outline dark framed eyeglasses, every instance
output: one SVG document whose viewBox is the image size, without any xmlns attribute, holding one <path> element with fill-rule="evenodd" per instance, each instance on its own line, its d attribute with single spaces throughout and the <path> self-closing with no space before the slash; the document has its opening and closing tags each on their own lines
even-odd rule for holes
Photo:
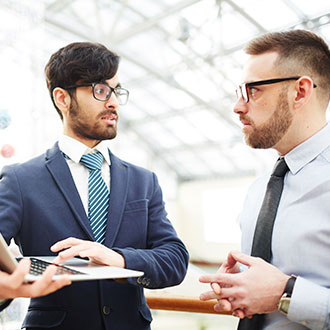
<svg viewBox="0 0 330 330">
<path fill-rule="evenodd" d="M 292 77 L 280 78 L 264 80 L 254 82 L 244 83 L 240 84 L 236 90 L 236 94 L 238 99 L 242 98 L 245 103 L 249 103 L 249 88 L 256 86 L 273 84 L 276 83 L 285 82 L 283 81 L 297 80 L 302 77 L 296 76 Z M 313 84 L 313 87 L 315 88 L 318 86 L 315 84 Z"/>
<path fill-rule="evenodd" d="M 127 103 L 129 96 L 129 91 L 126 89 L 120 87 L 116 87 L 114 88 L 105 83 L 90 83 L 88 84 L 79 84 L 66 87 L 63 89 L 73 89 L 79 87 L 85 87 L 92 86 L 93 90 L 93 96 L 96 100 L 101 101 L 107 101 L 111 96 L 111 95 L 113 91 L 118 100 L 120 105 L 124 105 Z"/>
</svg>

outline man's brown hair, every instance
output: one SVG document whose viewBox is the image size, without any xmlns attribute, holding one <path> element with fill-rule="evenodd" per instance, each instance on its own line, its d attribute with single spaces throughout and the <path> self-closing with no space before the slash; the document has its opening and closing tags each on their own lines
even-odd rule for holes
<svg viewBox="0 0 330 330">
<path fill-rule="evenodd" d="M 326 42 L 320 37 L 314 33 L 304 30 L 291 30 L 291 31 L 268 33 L 260 36 L 250 41 L 245 48 L 245 52 L 250 55 L 259 55 L 268 52 L 276 52 L 280 55 L 274 64 L 276 70 L 280 73 L 284 75 L 300 76 L 307 75 L 311 77 L 321 93 L 322 97 L 326 98 L 326 102 L 329 102 L 330 96 L 330 51 Z"/>
<path fill-rule="evenodd" d="M 53 98 L 53 90 L 57 87 L 65 88 L 74 85 L 78 83 L 82 84 L 87 83 L 104 82 L 107 80 L 112 78 L 117 72 L 120 59 L 118 55 L 108 49 L 103 45 L 98 43 L 82 42 L 74 42 L 60 49 L 51 56 L 45 68 L 46 81 L 52 101 L 62 120 L 63 117 L 61 112 L 57 107 Z M 75 90 L 67 90 L 72 98 L 74 95 Z"/>
</svg>

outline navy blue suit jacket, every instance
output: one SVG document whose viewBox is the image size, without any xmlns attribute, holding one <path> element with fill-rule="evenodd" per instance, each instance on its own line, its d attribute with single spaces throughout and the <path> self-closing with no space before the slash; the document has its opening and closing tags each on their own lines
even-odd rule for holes
<svg viewBox="0 0 330 330">
<path fill-rule="evenodd" d="M 119 252 L 124 256 L 127 268 L 143 271 L 145 275 L 141 278 L 129 279 L 127 283 L 119 283 L 112 280 L 77 282 L 48 296 L 32 299 L 23 326 L 28 329 L 85 330 L 116 330 L 149 329 L 152 318 L 143 293 L 143 287 L 160 288 L 179 284 L 185 276 L 188 260 L 187 250 L 167 218 L 160 186 L 154 173 L 123 161 L 110 153 L 111 163 L 111 188 L 105 245 Z M 82 203 L 76 188 L 68 166 L 57 144 L 44 154 L 25 163 L 4 167 L 0 179 L 0 230 L 7 242 L 13 237 L 24 255 L 51 255 L 50 246 L 56 242 L 71 236 L 86 240 L 94 240 L 92 231 Z"/>
</svg>

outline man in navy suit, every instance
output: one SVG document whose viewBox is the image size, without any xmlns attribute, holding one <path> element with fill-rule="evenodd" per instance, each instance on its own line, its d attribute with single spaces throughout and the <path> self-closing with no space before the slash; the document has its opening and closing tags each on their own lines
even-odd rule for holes
<svg viewBox="0 0 330 330">
<path fill-rule="evenodd" d="M 13 237 L 24 255 L 52 255 L 59 252 L 56 262 L 60 263 L 73 256 L 86 257 L 93 261 L 104 264 L 143 271 L 143 277 L 128 279 L 125 283 L 107 280 L 99 281 L 77 282 L 45 297 L 32 299 L 22 327 L 28 330 L 92 330 L 149 330 L 152 317 L 144 296 L 143 288 L 161 288 L 179 284 L 184 278 L 188 262 L 188 252 L 167 218 L 160 186 L 154 173 L 121 160 L 111 153 L 104 141 L 116 137 L 119 105 L 127 103 L 128 91 L 121 87 L 117 73 L 119 57 L 102 45 L 82 42 L 69 44 L 52 55 L 45 69 L 48 89 L 55 107 L 63 122 L 63 134 L 55 145 L 44 154 L 23 164 L 4 167 L 0 179 L 0 231 L 8 242 Z M 91 224 L 88 219 L 89 195 L 88 185 L 89 171 L 80 161 L 81 156 L 96 152 L 101 153 L 104 159 L 101 171 L 102 176 L 110 195 L 105 226 L 104 242 L 96 242 Z"/>
</svg>

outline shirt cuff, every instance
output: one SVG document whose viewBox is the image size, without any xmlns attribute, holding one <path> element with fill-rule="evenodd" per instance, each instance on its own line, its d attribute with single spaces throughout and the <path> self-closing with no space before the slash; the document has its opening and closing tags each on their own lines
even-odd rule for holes
<svg viewBox="0 0 330 330">
<path fill-rule="evenodd" d="M 297 277 L 290 303 L 288 314 L 288 319 L 294 322 L 299 323 L 311 329 L 318 330 L 324 329 L 327 321 L 330 309 L 330 290 L 307 280 L 301 277 Z"/>
</svg>

